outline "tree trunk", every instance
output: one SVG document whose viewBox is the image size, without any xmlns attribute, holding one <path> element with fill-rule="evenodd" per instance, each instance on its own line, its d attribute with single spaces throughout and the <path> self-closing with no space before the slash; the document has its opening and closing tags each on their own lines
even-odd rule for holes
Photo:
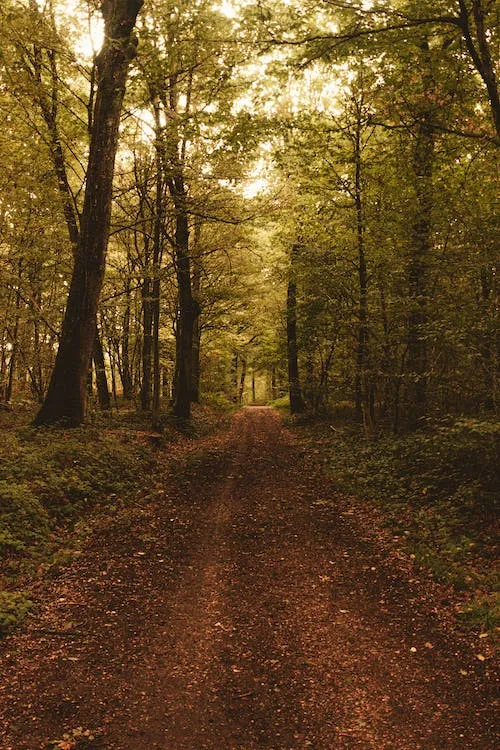
<svg viewBox="0 0 500 750">
<path fill-rule="evenodd" d="M 189 240 L 188 217 L 186 206 L 186 196 L 181 178 L 177 178 L 174 196 L 177 214 L 176 219 L 175 242 L 175 261 L 178 289 L 178 298 L 179 308 L 177 332 L 178 341 L 177 352 L 178 361 L 176 366 L 177 378 L 175 393 L 174 414 L 181 420 L 190 419 L 190 409 L 192 385 L 193 329 L 195 321 L 199 314 L 199 307 L 192 294 L 189 249 Z"/>
<path fill-rule="evenodd" d="M 106 411 L 111 409 L 111 398 L 107 382 L 105 360 L 101 337 L 96 324 L 93 348 L 93 357 L 96 379 L 96 383 L 99 405 L 101 409 Z"/>
<path fill-rule="evenodd" d="M 233 402 L 238 403 L 238 365 L 239 359 L 237 351 L 233 356 L 231 368 L 231 380 L 232 398 Z"/>
<path fill-rule="evenodd" d="M 469 10 L 465 0 L 459 0 L 460 11 L 459 15 L 460 25 L 465 42 L 474 64 L 486 87 L 497 135 L 500 139 L 500 99 L 493 60 L 490 49 L 490 35 L 485 25 L 485 11 L 482 0 L 472 0 L 472 14 L 474 21 L 475 34 L 477 42 L 474 41 Z"/>
<path fill-rule="evenodd" d="M 271 390 L 272 400 L 276 400 L 277 398 L 277 384 L 276 373 L 276 369 L 277 368 L 273 367 L 271 373 Z"/>
<path fill-rule="evenodd" d="M 141 405 L 141 407 L 145 412 L 151 410 L 152 394 L 152 364 L 153 312 L 151 282 L 150 277 L 144 277 L 141 290 L 143 312 L 143 336 L 142 359 Z"/>
<path fill-rule="evenodd" d="M 245 357 L 241 357 L 241 367 L 242 367 L 240 375 L 238 395 L 238 404 L 242 405 L 243 401 L 243 397 L 245 384 L 246 374 L 247 362 Z"/>
<path fill-rule="evenodd" d="M 45 400 L 35 420 L 35 425 L 61 423 L 74 427 L 83 423 L 86 412 L 86 379 L 94 344 L 97 309 L 103 280 L 111 214 L 112 190 L 115 158 L 118 144 L 120 116 L 129 64 L 136 48 L 132 34 L 136 18 L 143 0 L 116 0 L 102 4 L 105 26 L 105 41 L 97 58 L 98 84 L 92 128 L 85 196 L 78 245 L 56 361 Z"/>
<path fill-rule="evenodd" d="M 155 155 L 156 173 L 155 206 L 153 237 L 153 295 L 152 304 L 153 308 L 152 325 L 153 375 L 152 422 L 153 429 L 160 429 L 161 383 L 160 358 L 160 344 L 159 340 L 160 318 L 161 281 L 160 277 L 162 258 L 162 236 L 164 219 L 163 202 L 164 198 L 163 179 L 163 157 L 164 149 L 162 141 L 162 129 L 159 103 L 155 102 L 154 106 L 155 126 Z"/>
<path fill-rule="evenodd" d="M 367 419 L 367 406 L 366 379 L 367 375 L 366 371 L 368 352 L 368 308 L 367 285 L 368 281 L 364 237 L 364 224 L 362 198 L 361 167 L 361 125 L 360 112 L 358 107 L 358 118 L 356 124 L 354 151 L 355 167 L 355 189 L 354 193 L 356 212 L 356 219 L 358 262 L 358 279 L 359 287 L 358 310 L 358 325 L 356 359 L 355 389 L 355 410 L 357 421 L 366 425 Z"/>
<path fill-rule="evenodd" d="M 123 392 L 123 396 L 125 400 L 132 400 L 134 396 L 134 390 L 131 370 L 130 353 L 130 321 L 131 311 L 130 288 L 130 282 L 127 278 L 126 287 L 126 304 L 123 318 L 121 342 L 121 349 L 122 371 L 121 375 Z"/>
<path fill-rule="evenodd" d="M 12 345 L 9 362 L 8 375 L 5 392 L 5 403 L 9 403 L 11 399 L 13 391 L 14 377 L 17 361 L 19 346 L 19 326 L 20 318 L 21 294 L 22 258 L 18 263 L 18 269 L 17 288 L 15 300 L 15 313 L 14 326 L 11 339 Z"/>
<path fill-rule="evenodd" d="M 410 382 L 409 387 L 409 410 L 408 421 L 410 429 L 416 429 L 427 412 L 427 360 L 426 327 L 428 320 L 428 272 L 429 254 L 432 246 L 431 231 L 431 215 L 433 203 L 432 178 L 434 155 L 435 135 L 431 122 L 431 114 L 426 112 L 418 126 L 413 155 L 413 170 L 415 178 L 416 192 L 415 212 L 411 230 L 411 242 L 408 272 L 410 308 L 408 322 L 408 365 Z"/>
<path fill-rule="evenodd" d="M 200 367 L 201 333 L 200 318 L 198 314 L 195 319 L 193 325 L 192 365 L 192 372 L 191 401 L 195 403 L 199 403 L 200 397 Z M 196 221 L 194 233 L 193 254 L 192 291 L 194 299 L 198 301 L 200 297 L 201 285 L 201 256 L 200 249 L 201 221 Z"/>
<path fill-rule="evenodd" d="M 54 49 L 46 50 L 47 60 L 44 62 L 44 51 L 39 45 L 35 44 L 33 50 L 33 70 L 29 70 L 35 85 L 36 97 L 42 116 L 47 128 L 50 148 L 50 156 L 57 179 L 58 189 L 75 263 L 78 251 L 80 236 L 80 218 L 77 211 L 75 199 L 68 179 L 66 162 L 58 127 L 59 89 L 61 85 L 57 65 L 57 56 Z M 95 360 L 95 364 L 100 407 L 106 409 L 111 407 L 105 405 L 110 403 L 110 397 L 105 370 L 100 367 L 99 360 Z M 91 386 L 86 391 L 92 395 L 92 358 L 90 359 L 88 378 Z M 51 5 L 49 11 L 51 15 L 50 20 L 53 32 L 56 29 Z M 44 86 L 43 77 L 47 70 L 49 77 L 48 88 Z M 33 12 L 40 14 L 35 2 L 31 0 L 30 4 Z M 95 348 L 96 352 L 102 351 L 102 343 L 98 340 Z M 97 325 L 95 335 L 99 337 Z"/>
<path fill-rule="evenodd" d="M 287 326 L 287 349 L 290 408 L 291 413 L 294 414 L 303 412 L 304 408 L 300 384 L 298 360 L 296 309 L 297 308 L 296 299 L 297 294 L 295 278 L 295 259 L 298 249 L 294 246 L 291 251 L 290 277 L 288 282 L 287 295 L 286 320 Z"/>
</svg>

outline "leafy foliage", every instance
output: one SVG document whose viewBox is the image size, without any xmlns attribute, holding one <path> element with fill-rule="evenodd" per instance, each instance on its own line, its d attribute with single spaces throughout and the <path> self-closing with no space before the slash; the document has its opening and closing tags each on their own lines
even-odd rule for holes
<svg viewBox="0 0 500 750">
<path fill-rule="evenodd" d="M 5 635 L 21 622 L 34 604 L 21 592 L 12 593 L 0 591 L 0 635 Z"/>
<path fill-rule="evenodd" d="M 497 511 L 498 466 L 497 459 L 500 443 L 500 429 L 497 423 L 478 419 L 462 419 L 430 426 L 422 433 L 396 438 L 386 436 L 376 440 L 363 439 L 350 428 L 334 429 L 321 445 L 329 471 L 342 489 L 374 500 L 383 510 L 394 533 L 407 541 L 410 551 L 421 564 L 431 569 L 436 578 L 450 582 L 459 589 L 471 592 L 475 599 L 470 606 L 470 619 L 494 620 L 494 592 L 497 582 L 490 564 L 494 554 L 494 522 Z"/>
<path fill-rule="evenodd" d="M 0 476 L 0 554 L 14 566 L 15 560 L 39 555 L 49 542 L 51 534 L 59 527 L 72 525 L 96 504 L 109 502 L 112 495 L 128 492 L 134 485 L 138 477 L 155 461 L 147 446 L 137 441 L 135 432 L 124 429 L 103 431 L 95 427 L 73 431 L 55 430 L 48 434 L 29 429 L 22 429 L 10 433 L 1 451 Z"/>
</svg>

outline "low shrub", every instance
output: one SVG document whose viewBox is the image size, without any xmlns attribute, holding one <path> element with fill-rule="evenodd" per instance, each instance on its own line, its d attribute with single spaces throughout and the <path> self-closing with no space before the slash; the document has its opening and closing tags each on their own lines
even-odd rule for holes
<svg viewBox="0 0 500 750">
<path fill-rule="evenodd" d="M 4 635 L 8 633 L 22 621 L 33 605 L 32 601 L 26 597 L 24 593 L 20 592 L 10 592 L 0 591 L 0 635 Z"/>
<path fill-rule="evenodd" d="M 4 480 L 0 480 L 0 553 L 11 552 L 21 552 L 28 546 L 41 541 L 48 535 L 50 525 L 48 513 L 26 482 L 16 484 Z"/>
<path fill-rule="evenodd" d="M 345 425 L 331 428 L 321 443 L 325 461 L 330 473 L 342 490 L 370 499 L 382 508 L 388 524 L 394 532 L 404 538 L 418 562 L 430 569 L 437 579 L 450 582 L 458 589 L 481 595 L 486 602 L 497 584 L 491 570 L 491 561 L 494 554 L 494 539 L 493 524 L 497 513 L 498 461 L 500 442 L 500 424 L 486 420 L 460 419 L 456 421 L 431 425 L 424 431 L 395 438 L 386 434 L 376 439 L 364 438 Z M 482 619 L 491 618 L 491 613 Z"/>
</svg>

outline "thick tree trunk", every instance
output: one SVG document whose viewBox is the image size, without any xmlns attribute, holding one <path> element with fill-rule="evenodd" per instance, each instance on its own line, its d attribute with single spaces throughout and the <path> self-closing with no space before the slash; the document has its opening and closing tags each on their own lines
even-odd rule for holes
<svg viewBox="0 0 500 750">
<path fill-rule="evenodd" d="M 45 400 L 35 420 L 36 425 L 62 423 L 72 426 L 80 425 L 84 421 L 86 412 L 86 380 L 94 343 L 97 309 L 104 275 L 111 211 L 112 189 L 115 159 L 118 142 L 120 117 L 129 63 L 136 48 L 131 34 L 143 0 L 116 0 L 103 3 L 102 7 L 105 23 L 105 41 L 97 59 L 97 66 L 99 79 L 93 119 L 86 187 L 79 240 L 56 361 Z"/>
<path fill-rule="evenodd" d="M 177 331 L 177 351 L 175 400 L 173 409 L 175 416 L 182 420 L 190 419 L 190 410 L 192 387 L 193 329 L 195 321 L 199 314 L 199 306 L 192 294 L 189 249 L 189 240 L 188 217 L 186 206 L 186 197 L 182 181 L 178 177 L 174 193 L 177 214 L 176 219 L 175 244 L 175 261 L 178 289 L 178 297 L 179 309 Z"/>
<path fill-rule="evenodd" d="M 48 132 L 48 140 L 50 147 L 50 154 L 57 179 L 58 188 L 69 237 L 71 243 L 74 261 L 76 262 L 80 237 L 80 218 L 77 211 L 76 204 L 68 179 L 66 162 L 58 127 L 59 91 L 61 85 L 57 67 L 57 56 L 55 50 L 46 50 L 47 60 L 44 62 L 44 50 L 35 43 L 33 53 L 33 69 L 30 73 L 34 81 L 37 101 Z M 105 405 L 110 403 L 110 397 L 105 370 L 100 367 L 99 360 L 95 360 L 96 375 L 100 407 L 106 409 L 111 407 Z M 89 364 L 88 378 L 90 382 L 89 396 L 91 395 L 92 373 L 92 358 Z M 55 24 L 52 7 L 49 8 L 51 25 L 55 30 Z M 31 6 L 36 15 L 40 13 L 35 1 L 31 0 Z M 96 352 L 102 351 L 102 343 L 98 340 L 94 348 Z M 49 75 L 48 87 L 44 85 L 44 74 L 47 70 Z M 99 338 L 99 332 L 96 325 L 95 337 Z"/>
<path fill-rule="evenodd" d="M 290 276 L 288 283 L 287 294 L 286 319 L 287 327 L 287 350 L 290 405 L 290 410 L 292 414 L 301 413 L 304 409 L 303 399 L 301 391 L 298 361 L 297 326 L 297 301 L 296 303 L 297 292 L 295 280 L 295 258 L 297 251 L 296 247 L 293 247 L 291 253 Z"/>
</svg>

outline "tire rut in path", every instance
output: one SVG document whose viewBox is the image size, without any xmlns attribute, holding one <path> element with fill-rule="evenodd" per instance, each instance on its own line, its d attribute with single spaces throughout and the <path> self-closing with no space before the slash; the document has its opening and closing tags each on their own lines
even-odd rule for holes
<svg viewBox="0 0 500 750">
<path fill-rule="evenodd" d="M 132 649 L 135 658 L 125 661 L 104 647 L 95 631 L 79 658 L 91 665 L 100 662 L 100 681 L 85 688 L 83 672 L 76 690 L 71 688 L 72 670 L 61 674 L 60 696 L 78 692 L 78 713 L 58 726 L 92 725 L 92 715 L 103 728 L 101 747 L 111 750 L 215 750 L 390 749 L 444 748 L 449 750 L 495 748 L 488 683 L 469 669 L 454 635 L 443 631 L 427 602 L 420 602 L 419 590 L 403 570 L 397 570 L 369 531 L 358 526 L 347 505 L 271 408 L 251 408 L 237 413 L 213 474 L 193 471 L 187 483 L 170 489 L 168 497 L 142 521 L 152 532 L 150 543 L 162 560 L 170 559 L 170 575 L 162 575 L 163 567 L 142 570 L 131 578 L 137 601 L 130 609 L 123 605 L 116 653 Z M 87 592 L 88 628 L 92 626 L 97 605 L 116 612 L 103 591 L 95 602 Z M 112 581 L 130 578 L 127 558 L 116 563 Z M 178 538 L 165 517 L 166 508 L 178 522 Z M 45 717 L 43 702 L 33 705 L 33 712 Z M 142 611 L 141 597 L 149 597 L 150 605 Z M 51 721 L 38 724 L 37 738 Z M 11 747 L 35 749 L 29 742 Z M 170 549 L 177 543 L 180 555 Z M 120 551 L 120 537 L 113 541 Z"/>
</svg>

